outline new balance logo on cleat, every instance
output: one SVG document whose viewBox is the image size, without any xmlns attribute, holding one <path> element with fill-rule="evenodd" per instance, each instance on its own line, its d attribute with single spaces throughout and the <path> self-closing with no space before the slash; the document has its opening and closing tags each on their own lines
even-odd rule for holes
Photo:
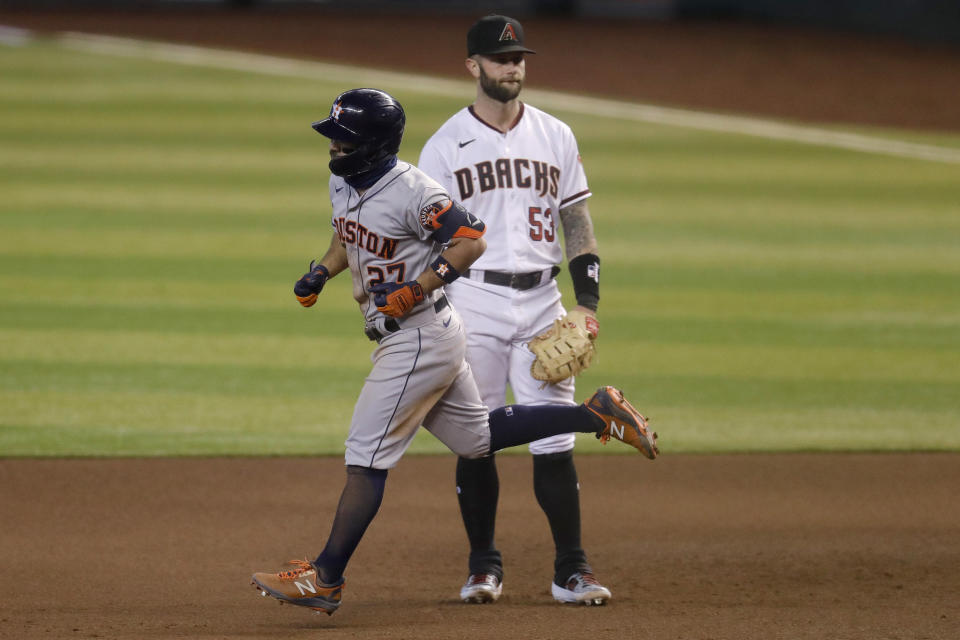
<svg viewBox="0 0 960 640">
<path fill-rule="evenodd" d="M 294 583 L 302 595 L 306 594 L 308 591 L 313 594 L 316 594 L 317 592 L 316 588 L 308 582 L 296 582 Z"/>
<path fill-rule="evenodd" d="M 612 436 L 622 441 L 624 440 L 625 428 L 627 428 L 623 425 L 619 425 L 615 422 L 611 422 L 610 427 L 610 431 Z"/>
<path fill-rule="evenodd" d="M 624 397 L 622 391 L 610 386 L 601 388 L 584 403 L 585 407 L 603 421 L 603 426 L 595 435 L 605 444 L 612 437 L 634 447 L 650 459 L 655 459 L 660 453 L 657 444 L 657 433 L 649 431 L 647 419 L 636 410 Z"/>
<path fill-rule="evenodd" d="M 255 573 L 252 577 L 252 584 L 265 596 L 269 595 L 280 601 L 310 608 L 331 615 L 340 606 L 344 582 L 343 578 L 333 584 L 320 583 L 318 569 L 310 562 L 303 560 L 293 560 L 288 563 L 294 565 L 295 569 L 273 573 Z"/>
</svg>

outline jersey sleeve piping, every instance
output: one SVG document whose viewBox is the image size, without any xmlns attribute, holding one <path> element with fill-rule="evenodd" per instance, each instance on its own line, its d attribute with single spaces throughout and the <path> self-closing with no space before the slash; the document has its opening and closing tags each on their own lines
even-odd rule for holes
<svg viewBox="0 0 960 640">
<path fill-rule="evenodd" d="M 582 200 L 592 195 L 592 192 L 588 189 L 563 199 L 559 204 L 559 208 L 563 208 L 580 200 Z"/>
</svg>

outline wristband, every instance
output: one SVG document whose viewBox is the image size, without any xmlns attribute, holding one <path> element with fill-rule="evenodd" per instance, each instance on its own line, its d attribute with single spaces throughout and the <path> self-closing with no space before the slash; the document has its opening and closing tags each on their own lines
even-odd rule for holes
<svg viewBox="0 0 960 640">
<path fill-rule="evenodd" d="M 441 254 L 432 262 L 430 266 L 433 271 L 444 283 L 449 284 L 458 279 L 461 275 Z"/>
<path fill-rule="evenodd" d="M 571 275 L 577 304 L 592 310 L 597 311 L 599 299 L 599 280 L 600 258 L 594 254 L 582 254 L 569 261 L 569 268 Z"/>
</svg>

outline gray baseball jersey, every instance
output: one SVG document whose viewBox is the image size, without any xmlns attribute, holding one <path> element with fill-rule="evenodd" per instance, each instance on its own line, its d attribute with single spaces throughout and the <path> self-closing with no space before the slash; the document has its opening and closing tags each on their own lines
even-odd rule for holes
<svg viewBox="0 0 960 640">
<path fill-rule="evenodd" d="M 372 356 L 373 369 L 366 380 L 355 407 L 346 444 L 346 464 L 384 469 L 395 466 L 421 424 L 459 455 L 471 458 L 487 454 L 489 447 L 488 409 L 482 402 L 469 366 L 465 361 L 466 341 L 460 317 L 438 289 L 405 316 L 395 320 L 400 330 L 390 331 L 391 319 L 378 311 L 368 288 L 383 281 L 404 282 L 418 277 L 441 252 L 444 247 L 434 241 L 427 214 L 435 210 L 434 204 L 450 199 L 445 189 L 414 166 L 398 160 L 398 164 L 361 195 L 340 177 L 331 176 L 332 225 L 346 250 L 355 298 L 360 305 L 367 326 L 383 336 Z"/>
</svg>

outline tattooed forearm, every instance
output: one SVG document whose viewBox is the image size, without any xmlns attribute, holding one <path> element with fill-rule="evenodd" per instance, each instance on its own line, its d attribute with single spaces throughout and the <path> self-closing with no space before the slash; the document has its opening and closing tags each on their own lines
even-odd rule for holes
<svg viewBox="0 0 960 640">
<path fill-rule="evenodd" d="M 560 219 L 565 241 L 566 256 L 568 261 L 580 255 L 588 253 L 597 254 L 597 244 L 594 234 L 592 222 L 586 201 L 582 200 L 560 210 Z"/>
</svg>

